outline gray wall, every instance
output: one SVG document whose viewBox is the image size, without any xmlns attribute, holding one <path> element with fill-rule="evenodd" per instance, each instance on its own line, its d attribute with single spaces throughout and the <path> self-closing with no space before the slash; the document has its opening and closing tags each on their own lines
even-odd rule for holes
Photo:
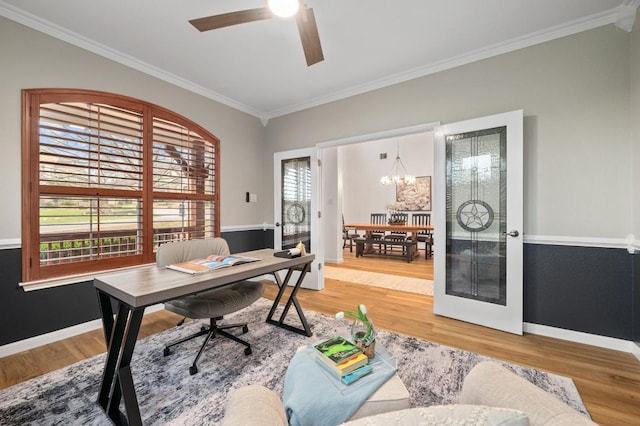
<svg viewBox="0 0 640 426">
<path fill-rule="evenodd" d="M 634 184 L 633 195 L 634 205 L 633 209 L 634 223 L 634 232 L 637 241 L 640 237 L 640 22 L 640 11 L 638 11 L 631 41 L 631 103 L 632 107 L 631 116 L 632 128 L 634 175 L 633 180 Z M 640 353 L 640 255 L 636 255 L 634 261 L 634 318 L 633 322 L 634 340 L 638 346 L 638 353 Z"/>
<path fill-rule="evenodd" d="M 148 101 L 181 114 L 204 127 L 221 140 L 220 156 L 221 160 L 221 225 L 227 226 L 263 223 L 262 210 L 259 203 L 245 203 L 245 191 L 258 192 L 264 165 L 261 141 L 264 129 L 259 119 L 208 99 L 38 32 L 4 18 L 0 18 L 0 127 L 2 153 L 0 159 L 0 199 L 7 205 L 17 207 L 3 210 L 0 214 L 0 240 L 20 238 L 20 176 L 21 141 L 20 137 L 21 121 L 21 89 L 28 88 L 61 87 L 92 89 L 122 94 Z M 271 197 L 263 196 L 258 200 Z M 269 163 L 268 170 L 273 168 Z"/>
<path fill-rule="evenodd" d="M 623 238 L 632 233 L 632 147 L 630 137 L 630 34 L 610 24 L 604 27 L 506 54 L 271 120 L 267 127 L 268 160 L 272 152 L 310 146 L 314 143 L 437 121 L 445 123 L 523 108 L 525 116 L 525 234 L 601 238 Z M 264 193 L 271 193 L 272 179 L 264 179 Z"/>
<path fill-rule="evenodd" d="M 244 226 L 273 222 L 273 152 L 312 146 L 316 143 L 436 121 L 445 123 L 523 108 L 525 115 L 525 233 L 529 236 L 542 235 L 591 239 L 620 239 L 634 232 L 640 234 L 638 222 L 639 141 L 637 121 L 640 99 L 637 79 L 631 82 L 632 62 L 637 76 L 639 51 L 637 28 L 632 35 L 612 26 L 596 29 L 271 120 L 265 130 L 258 119 L 0 17 L 0 144 L 3 154 L 0 158 L 0 196 L 5 206 L 0 215 L 0 241 L 20 239 L 20 89 L 38 87 L 78 87 L 120 93 L 149 101 L 177 112 L 202 125 L 221 139 L 221 220 L 223 227 Z M 638 278 L 637 255 L 632 262 L 624 250 L 584 250 L 580 247 L 546 251 L 544 245 L 525 248 L 526 319 L 537 323 L 627 339 L 631 336 L 633 308 L 629 306 L 632 294 L 638 301 Z M 95 318 L 97 307 L 91 283 L 27 293 L 18 288 L 20 249 L 0 252 L 3 277 L 0 281 L 0 321 L 19 325 L 12 336 L 0 335 L 0 345 Z M 249 231 L 236 235 L 225 233 L 238 251 L 270 244 L 273 233 Z M 244 203 L 245 191 L 258 192 L 259 203 Z M 599 264 L 597 277 L 581 266 Z M 560 297 L 565 304 L 552 304 Z M 569 315 L 557 315 L 563 308 Z"/>
</svg>

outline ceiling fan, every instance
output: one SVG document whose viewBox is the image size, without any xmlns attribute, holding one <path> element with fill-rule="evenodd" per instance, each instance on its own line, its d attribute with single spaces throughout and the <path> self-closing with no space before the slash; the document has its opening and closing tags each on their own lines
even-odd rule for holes
<svg viewBox="0 0 640 426">
<path fill-rule="evenodd" d="M 267 0 L 267 7 L 251 9 L 217 15 L 195 19 L 189 21 L 195 28 L 202 32 L 239 24 L 256 21 L 270 19 L 276 16 L 292 16 L 295 14 L 298 28 L 307 64 L 309 66 L 324 60 L 313 9 L 309 7 L 300 0 L 277 1 L 273 0 Z M 279 3 L 285 3 L 285 7 L 289 7 L 288 12 L 281 12 L 278 8 Z"/>
</svg>

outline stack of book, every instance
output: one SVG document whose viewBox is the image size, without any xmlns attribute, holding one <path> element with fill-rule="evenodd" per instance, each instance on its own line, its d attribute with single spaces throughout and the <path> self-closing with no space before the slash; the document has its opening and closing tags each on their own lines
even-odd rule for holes
<svg viewBox="0 0 640 426">
<path fill-rule="evenodd" d="M 359 347 L 340 336 L 335 337 L 314 345 L 315 351 L 313 352 L 317 355 L 317 359 L 343 383 L 347 385 L 351 384 L 372 371 L 372 366 L 368 364 L 368 358 Z"/>
</svg>

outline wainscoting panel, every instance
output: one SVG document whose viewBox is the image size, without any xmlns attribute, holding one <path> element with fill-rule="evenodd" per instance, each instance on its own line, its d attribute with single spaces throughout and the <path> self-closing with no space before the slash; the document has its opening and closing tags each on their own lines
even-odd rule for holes
<svg viewBox="0 0 640 426">
<path fill-rule="evenodd" d="M 0 346 L 101 318 L 97 296 L 92 281 L 26 292 L 17 285 L 21 279 L 21 248 L 6 248 L 0 251 L 0 322 Z M 221 236 L 228 240 L 231 252 L 238 252 L 273 247 L 273 230 L 246 230 L 235 232 L 223 232 Z"/>
<path fill-rule="evenodd" d="M 100 314 L 96 292 L 92 282 L 82 283 L 29 292 L 25 292 L 18 284 L 21 279 L 21 249 L 6 249 L 0 251 L 0 309 L 0 345 L 6 344 L 47 333 L 96 319 L 100 318 Z"/>
<path fill-rule="evenodd" d="M 636 253 L 633 257 L 632 277 L 633 283 L 633 340 L 637 346 L 636 349 L 636 355 L 640 360 L 640 252 L 636 251 Z"/>
<path fill-rule="evenodd" d="M 529 323 L 632 341 L 640 342 L 640 256 L 631 254 L 623 248 L 586 247 L 534 243 L 524 245 L 524 284 L 525 322 Z M 97 298 L 92 282 L 88 282 L 26 292 L 18 286 L 21 275 L 21 248 L 5 247 L 0 253 L 0 324 L 0 346 L 1 346 L 100 318 Z M 273 247 L 273 229 L 224 230 L 221 235 L 229 242 L 232 253 L 269 247 Z"/>
<path fill-rule="evenodd" d="M 526 322 L 627 340 L 632 340 L 632 259 L 638 256 L 629 254 L 625 249 L 530 244 L 525 244 L 524 253 L 524 314 Z"/>
</svg>

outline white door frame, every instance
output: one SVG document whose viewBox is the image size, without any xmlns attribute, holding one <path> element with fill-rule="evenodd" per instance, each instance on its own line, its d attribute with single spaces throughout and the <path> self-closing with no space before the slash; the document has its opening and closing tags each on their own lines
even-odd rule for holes
<svg viewBox="0 0 640 426">
<path fill-rule="evenodd" d="M 523 331 L 523 261 L 522 257 L 523 239 L 523 110 L 510 112 L 453 123 L 441 126 L 435 131 L 434 144 L 435 155 L 434 204 L 435 217 L 434 228 L 434 314 L 445 316 L 521 335 Z M 516 237 L 506 236 L 507 280 L 506 306 L 478 301 L 446 294 L 446 176 L 446 158 L 445 135 L 462 133 L 477 130 L 494 128 L 507 125 L 507 232 L 515 230 L 520 234 Z"/>
<path fill-rule="evenodd" d="M 302 287 L 307 289 L 320 290 L 324 289 L 324 279 L 322 266 L 324 263 L 324 248 L 321 236 L 321 232 L 322 226 L 319 211 L 319 202 L 321 195 L 321 181 L 319 172 L 318 155 L 318 148 L 309 148 L 284 151 L 274 153 L 274 249 L 279 250 L 282 248 L 282 244 L 280 223 L 282 218 L 281 205 L 281 161 L 287 159 L 309 157 L 310 161 L 312 188 L 311 203 L 310 211 L 307 213 L 311 215 L 311 247 L 306 247 L 307 252 L 315 254 L 315 258 L 311 265 L 311 269 L 302 283 Z M 292 283 L 297 280 L 291 280 Z"/>
</svg>

